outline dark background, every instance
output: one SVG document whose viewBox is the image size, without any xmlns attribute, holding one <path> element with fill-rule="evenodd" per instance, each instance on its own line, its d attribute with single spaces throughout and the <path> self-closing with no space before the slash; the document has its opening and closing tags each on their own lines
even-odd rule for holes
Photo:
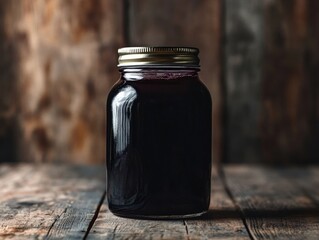
<svg viewBox="0 0 319 240">
<path fill-rule="evenodd" d="M 67 0 L 0 0 L 0 162 L 53 162 L 104 163 L 105 141 L 104 122 L 106 94 L 119 76 L 117 69 L 117 48 L 124 46 L 161 45 L 195 46 L 201 49 L 201 77 L 212 94 L 214 102 L 213 120 L 214 162 L 289 164 L 318 163 L 319 155 L 319 42 L 319 1 L 315 0 L 161 0 Z"/>
</svg>

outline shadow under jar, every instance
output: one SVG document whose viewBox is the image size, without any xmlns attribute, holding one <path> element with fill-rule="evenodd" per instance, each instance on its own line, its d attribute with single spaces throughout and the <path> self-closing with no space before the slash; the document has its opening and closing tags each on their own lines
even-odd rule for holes
<svg viewBox="0 0 319 240">
<path fill-rule="evenodd" d="M 113 87 L 108 96 L 107 103 L 107 196 L 109 208 L 113 214 L 124 217 L 139 218 L 182 218 L 199 216 L 208 210 L 210 199 L 211 169 L 211 146 L 212 106 L 210 93 L 198 77 L 199 66 L 198 49 L 194 48 L 152 47 L 132 47 L 119 49 L 119 68 L 121 75 L 120 79 Z"/>
</svg>

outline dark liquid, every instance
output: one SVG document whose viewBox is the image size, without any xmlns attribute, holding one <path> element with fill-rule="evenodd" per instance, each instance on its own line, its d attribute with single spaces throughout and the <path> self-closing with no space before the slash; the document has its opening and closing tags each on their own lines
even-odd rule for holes
<svg viewBox="0 0 319 240">
<path fill-rule="evenodd" d="M 110 210 L 115 214 L 128 217 L 145 216 L 186 215 L 199 213 L 207 210 L 210 198 L 211 146 L 211 102 L 209 93 L 197 77 L 188 76 L 175 79 L 152 79 L 133 81 L 122 81 L 115 86 L 109 95 L 108 101 L 107 128 L 108 141 L 107 156 L 108 185 L 107 195 Z"/>
</svg>

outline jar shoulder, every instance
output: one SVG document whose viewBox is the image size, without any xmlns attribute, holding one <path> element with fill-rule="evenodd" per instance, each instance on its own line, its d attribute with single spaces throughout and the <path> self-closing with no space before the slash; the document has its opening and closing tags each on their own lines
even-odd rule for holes
<svg viewBox="0 0 319 240">
<path fill-rule="evenodd" d="M 137 94 L 136 90 L 125 81 L 122 79 L 121 79 L 115 83 L 108 94 L 107 99 L 107 106 L 110 106 L 111 104 L 115 102 L 115 103 L 119 104 L 136 99 L 137 95 Z"/>
<path fill-rule="evenodd" d="M 199 79 L 199 86 L 201 93 L 206 100 L 207 101 L 211 102 L 209 103 L 212 104 L 212 97 L 210 91 L 209 91 L 207 86 Z"/>
<path fill-rule="evenodd" d="M 142 101 L 146 99 L 159 100 L 165 100 L 165 98 L 173 98 L 178 99 L 189 98 L 194 99 L 199 98 L 206 102 L 211 102 L 211 96 L 209 91 L 203 82 L 198 78 L 189 78 L 172 80 L 168 80 L 154 79 L 155 80 L 144 79 L 136 81 L 127 81 L 122 78 L 114 85 L 108 95 L 107 101 L 108 105 L 115 102 L 119 104 L 123 103 L 127 101 Z"/>
</svg>

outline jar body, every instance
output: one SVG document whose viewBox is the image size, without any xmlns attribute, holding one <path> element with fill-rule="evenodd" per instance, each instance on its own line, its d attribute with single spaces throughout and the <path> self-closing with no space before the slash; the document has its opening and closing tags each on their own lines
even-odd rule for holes
<svg viewBox="0 0 319 240">
<path fill-rule="evenodd" d="M 208 210 L 210 199 L 211 167 L 211 126 L 212 106 L 209 92 L 199 79 L 196 70 L 182 70 L 140 69 L 127 71 L 123 70 L 121 78 L 115 85 L 109 94 L 107 102 L 107 196 L 110 211 L 117 215 L 125 217 L 158 218 L 170 218 L 190 216 L 195 216 Z"/>
</svg>

